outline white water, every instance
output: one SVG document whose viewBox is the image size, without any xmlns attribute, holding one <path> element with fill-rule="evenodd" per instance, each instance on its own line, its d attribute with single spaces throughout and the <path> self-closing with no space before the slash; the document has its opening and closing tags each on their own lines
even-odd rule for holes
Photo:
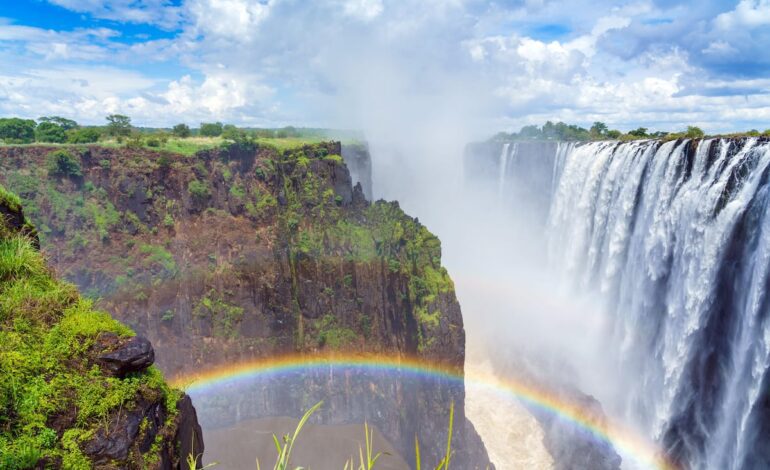
<svg viewBox="0 0 770 470">
<path fill-rule="evenodd" d="M 551 207 L 548 225 L 549 255 L 567 282 L 580 291 L 600 292 L 604 301 L 603 309 L 611 323 L 604 349 L 617 357 L 615 373 L 621 386 L 620 390 L 596 390 L 603 403 L 667 446 L 694 469 L 733 469 L 756 468 L 757 441 L 752 441 L 752 409 L 756 406 L 770 366 L 770 341 L 767 291 L 770 260 L 770 223 L 766 171 L 770 163 L 770 145 L 750 138 L 744 142 L 707 139 L 688 155 L 686 142 L 592 143 L 571 148 L 553 171 L 560 175 Z"/>
</svg>

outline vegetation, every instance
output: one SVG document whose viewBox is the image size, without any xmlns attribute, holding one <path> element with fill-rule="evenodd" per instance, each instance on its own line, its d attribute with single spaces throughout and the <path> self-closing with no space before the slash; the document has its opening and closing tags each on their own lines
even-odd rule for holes
<svg viewBox="0 0 770 470">
<path fill-rule="evenodd" d="M 191 132 L 190 128 L 187 124 L 182 123 L 175 125 L 172 129 L 172 134 L 177 137 L 182 138 L 186 138 L 190 136 Z"/>
<path fill-rule="evenodd" d="M 525 140 L 581 141 L 604 140 L 620 140 L 625 141 L 639 139 L 662 139 L 669 140 L 683 137 L 692 138 L 702 138 L 706 136 L 705 132 L 696 126 L 688 126 L 685 131 L 672 133 L 664 131 L 650 132 L 648 128 L 640 127 L 624 133 L 618 130 L 610 129 L 604 122 L 596 122 L 588 129 L 575 125 L 569 125 L 562 122 L 555 123 L 548 121 L 541 127 L 533 125 L 524 126 L 518 133 L 510 133 L 500 132 L 491 139 L 498 141 Z M 762 134 L 755 130 L 737 134 L 730 134 L 731 137 L 770 135 L 770 128 Z"/>
<path fill-rule="evenodd" d="M 37 125 L 35 132 L 35 137 L 36 141 L 40 142 L 59 143 L 63 143 L 68 139 L 64 128 L 54 122 L 44 121 Z"/>
<path fill-rule="evenodd" d="M 81 144 L 94 143 L 98 141 L 101 135 L 101 134 L 97 129 L 91 128 L 81 128 L 77 129 L 72 129 L 67 132 L 67 142 L 74 144 Z"/>
<path fill-rule="evenodd" d="M 223 131 L 223 125 L 220 121 L 215 123 L 201 123 L 200 128 L 200 132 L 199 130 L 201 136 L 210 137 L 217 137 L 221 135 Z"/>
<path fill-rule="evenodd" d="M 90 358 L 92 348 L 101 334 L 108 332 L 121 337 L 133 336 L 132 332 L 105 313 L 94 311 L 90 301 L 80 297 L 74 287 L 55 278 L 31 239 L 21 234 L 8 232 L 0 229 L 0 468 L 12 470 L 46 466 L 57 460 L 63 468 L 86 469 L 92 466 L 82 449 L 99 431 L 107 428 L 120 411 L 130 409 L 140 400 L 158 400 L 165 404 L 170 419 L 164 425 L 169 425 L 173 420 L 179 394 L 167 387 L 159 371 L 153 368 L 121 378 L 106 375 Z M 0 186 L 0 204 L 15 210 L 19 201 Z M 145 455 L 131 455 L 135 464 L 150 463 L 154 458 L 152 450 Z"/>
<path fill-rule="evenodd" d="M 61 149 L 49 153 L 48 158 L 48 173 L 52 176 L 77 177 L 82 175 L 80 164 L 78 159 L 67 150 Z"/>
<path fill-rule="evenodd" d="M 34 120 L 28 120 L 16 118 L 0 118 L 0 139 L 7 143 L 17 144 L 22 143 L 32 143 L 35 139 L 35 128 L 36 124 Z"/>
<path fill-rule="evenodd" d="M 107 115 L 106 119 L 108 123 L 106 127 L 106 133 L 111 136 L 117 137 L 118 136 L 126 136 L 130 135 L 132 129 L 131 118 L 127 116 L 118 114 Z"/>
</svg>

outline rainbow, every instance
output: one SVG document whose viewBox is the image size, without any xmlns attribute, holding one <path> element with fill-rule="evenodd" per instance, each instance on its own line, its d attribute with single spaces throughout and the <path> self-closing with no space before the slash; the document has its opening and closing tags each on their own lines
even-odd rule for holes
<svg viewBox="0 0 770 470">
<path fill-rule="evenodd" d="M 600 441 L 610 444 L 624 457 L 630 458 L 642 468 L 665 470 L 678 470 L 678 466 L 666 459 L 660 449 L 647 439 L 619 424 L 603 420 L 597 421 L 586 409 L 558 394 L 528 382 L 500 378 L 491 374 L 475 373 L 463 375 L 441 364 L 427 362 L 423 359 L 374 355 L 335 354 L 318 356 L 290 355 L 257 359 L 234 364 L 228 364 L 189 374 L 178 375 L 170 380 L 173 386 L 183 388 L 193 396 L 211 393 L 221 386 L 248 382 L 257 378 L 331 368 L 352 368 L 375 372 L 394 372 L 426 378 L 461 382 L 470 387 L 481 387 L 505 398 L 517 400 L 574 424 Z"/>
</svg>

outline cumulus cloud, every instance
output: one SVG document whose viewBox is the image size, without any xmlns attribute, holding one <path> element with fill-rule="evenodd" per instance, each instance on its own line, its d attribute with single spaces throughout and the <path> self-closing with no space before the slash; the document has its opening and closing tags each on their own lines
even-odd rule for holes
<svg viewBox="0 0 770 470">
<path fill-rule="evenodd" d="M 398 127 L 399 121 L 464 120 L 471 126 L 492 131 L 555 118 L 584 124 L 598 119 L 623 128 L 639 126 L 669 128 L 697 122 L 714 131 L 735 129 L 764 115 L 768 92 L 766 84 L 759 82 L 770 63 L 770 0 L 743 0 L 729 7 L 715 0 L 703 0 L 695 9 L 688 1 L 639 0 L 620 5 L 608 0 L 489 2 L 478 0 L 330 0 L 322 2 L 291 0 L 107 0 L 48 0 L 57 5 L 98 18 L 145 24 L 176 31 L 172 37 L 127 40 L 117 26 L 54 31 L 0 21 L 0 73 L 5 77 L 0 90 L 0 107 L 19 110 L 71 106 L 74 114 L 95 115 L 99 106 L 135 113 L 135 121 L 166 125 L 190 115 L 198 119 L 214 118 L 241 123 Z M 38 76 L 41 60 L 52 70 L 72 71 L 47 83 Z M 98 69 L 116 76 L 114 84 L 93 79 Z M 136 81 L 126 88 L 123 79 Z"/>
</svg>

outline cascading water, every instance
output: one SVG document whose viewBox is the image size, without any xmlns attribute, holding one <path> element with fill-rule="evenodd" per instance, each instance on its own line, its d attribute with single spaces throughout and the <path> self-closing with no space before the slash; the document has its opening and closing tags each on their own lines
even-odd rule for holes
<svg viewBox="0 0 770 470">
<path fill-rule="evenodd" d="M 770 468 L 770 435 L 767 428 L 770 415 L 770 296 L 770 141 L 755 139 L 711 139 L 700 141 L 599 142 L 580 145 L 559 144 L 552 173 L 556 184 L 552 193 L 547 228 L 549 257 L 574 287 L 600 293 L 610 325 L 603 351 L 616 356 L 621 401 L 605 404 L 660 442 L 671 457 L 689 469 L 743 469 Z"/>
</svg>

